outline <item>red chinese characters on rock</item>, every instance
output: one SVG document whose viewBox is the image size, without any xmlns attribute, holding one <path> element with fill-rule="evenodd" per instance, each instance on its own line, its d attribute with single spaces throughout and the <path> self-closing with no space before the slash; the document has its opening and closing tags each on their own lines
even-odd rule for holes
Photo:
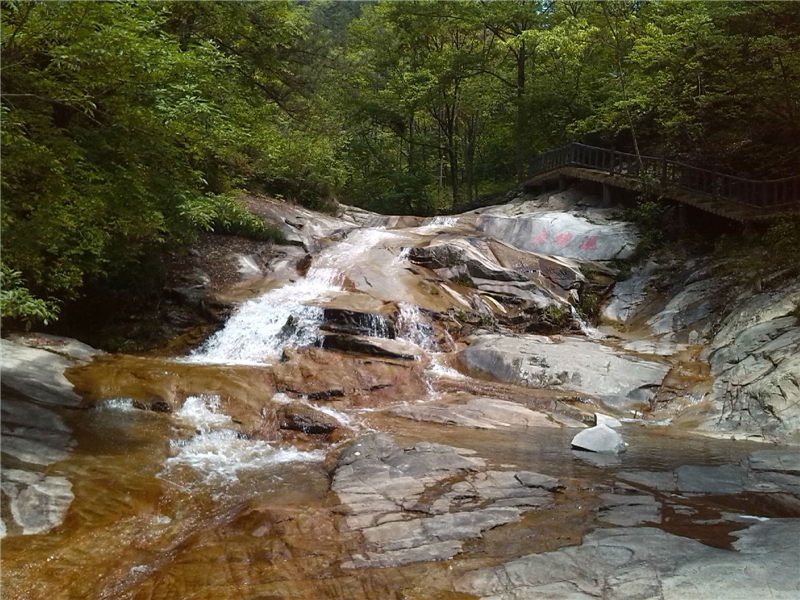
<svg viewBox="0 0 800 600">
<path fill-rule="evenodd" d="M 587 238 L 579 247 L 582 250 L 595 250 L 597 249 L 596 245 L 597 235 L 594 235 Z"/>
<path fill-rule="evenodd" d="M 541 231 L 539 234 L 533 237 L 532 242 L 534 244 L 538 244 L 542 243 L 546 241 L 547 235 L 546 231 Z"/>
<path fill-rule="evenodd" d="M 559 246 L 563 247 L 568 246 L 573 236 L 568 232 L 563 232 L 554 237 L 553 242 Z"/>
</svg>

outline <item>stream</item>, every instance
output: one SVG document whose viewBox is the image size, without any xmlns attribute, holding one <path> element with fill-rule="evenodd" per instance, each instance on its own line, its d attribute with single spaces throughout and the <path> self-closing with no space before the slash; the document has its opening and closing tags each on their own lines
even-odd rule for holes
<svg viewBox="0 0 800 600">
<path fill-rule="evenodd" d="M 641 418 L 640 400 L 621 404 L 612 393 L 592 399 L 579 390 L 529 385 L 466 367 L 459 354 L 482 334 L 518 335 L 503 324 L 518 306 L 475 294 L 462 275 L 443 279 L 408 252 L 442 239 L 475 234 L 474 218 L 438 218 L 410 228 L 354 227 L 316 254 L 306 272 L 265 275 L 258 295 L 241 303 L 223 327 L 184 357 L 101 355 L 66 372 L 81 400 L 76 407 L 49 407 L 69 432 L 65 456 L 39 468 L 48 477 L 67 480 L 72 496 L 60 522 L 31 536 L 9 527 L 2 543 L 2 597 L 23 600 L 121 599 L 230 600 L 349 600 L 510 598 L 639 598 L 649 597 L 639 588 L 618 594 L 530 579 L 500 581 L 493 570 L 538 555 L 554 557 L 549 572 L 564 569 L 556 559 L 599 532 L 656 531 L 693 543 L 698 564 L 745 552 L 737 536 L 752 527 L 781 522 L 794 528 L 800 515 L 797 487 L 764 477 L 753 465 L 767 447 L 759 442 L 698 435 L 679 422 Z M 430 466 L 430 472 L 416 474 L 402 465 L 390 477 L 416 477 L 426 490 L 409 503 L 406 498 L 369 525 L 353 524 L 360 507 L 342 492 L 347 465 L 336 459 L 355 440 L 380 440 L 384 432 L 409 456 L 450 446 L 479 466 Z M 394 545 L 371 534 L 370 528 L 457 512 L 514 510 L 514 514 L 473 534 L 453 534 L 450 550 L 427 561 L 404 555 L 426 540 Z M 539 474 L 558 479 L 558 488 L 535 488 L 539 505 L 514 503 L 500 492 L 463 509 L 451 492 L 472 479 L 508 471 Z M 623 421 L 619 431 L 628 447 L 621 455 L 572 450 L 571 440 L 593 413 L 615 411 Z M 674 361 L 648 352 L 648 364 L 670 372 L 671 385 L 692 398 L 711 388 L 707 371 L 692 369 L 697 352 L 688 344 Z M 469 419 L 489 419 L 473 428 L 418 412 L 433 406 L 452 414 L 488 399 L 517 404 L 543 420 L 502 422 L 502 417 L 468 411 Z M 617 353 L 631 340 L 594 329 L 578 318 L 567 337 Z M 550 281 L 526 301 L 537 302 L 538 294 L 575 312 Z M 476 286 L 500 269 L 485 265 L 469 274 Z M 767 598 L 796 597 L 797 589 L 779 582 Z M 661 597 L 710 597 L 663 585 Z M 25 470 L 22 460 L 4 456 L 3 469 Z M 475 317 L 469 328 L 452 326 L 466 312 Z M 423 508 L 447 496 L 451 508 Z M 671 564 L 669 559 L 643 559 L 644 563 Z M 510 285 L 502 278 L 484 288 Z M 637 586 L 654 578 L 636 575 Z"/>
</svg>

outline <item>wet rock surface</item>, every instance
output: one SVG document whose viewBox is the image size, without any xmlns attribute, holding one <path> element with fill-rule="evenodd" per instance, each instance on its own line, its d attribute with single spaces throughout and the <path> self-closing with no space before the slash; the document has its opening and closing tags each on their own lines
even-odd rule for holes
<svg viewBox="0 0 800 600">
<path fill-rule="evenodd" d="M 724 495 L 737 494 L 744 492 L 781 493 L 800 495 L 800 451 L 786 449 L 784 450 L 763 450 L 752 453 L 738 465 L 702 466 L 684 465 L 671 472 L 648 472 L 644 471 L 620 472 L 618 477 L 625 481 L 658 491 L 697 494 Z"/>
<path fill-rule="evenodd" d="M 497 471 L 488 469 L 485 461 L 475 456 L 473 452 L 444 445 L 421 442 L 409 448 L 400 448 L 387 434 L 375 434 L 355 441 L 343 451 L 338 460 L 331 487 L 338 497 L 345 513 L 344 526 L 347 531 L 360 533 L 364 540 L 364 551 L 342 565 L 344 569 L 395 566 L 426 560 L 440 560 L 450 558 L 461 552 L 465 541 L 480 538 L 483 531 L 518 520 L 525 511 L 548 509 L 553 503 L 552 492 L 559 488 L 556 478 L 524 471 Z"/>
<path fill-rule="evenodd" d="M 505 600 L 524 598 L 557 598 L 565 600 L 584 600 L 598 598 L 661 598 L 665 600 L 736 598 L 760 598 L 765 592 L 775 599 L 792 599 L 800 589 L 800 576 L 795 568 L 797 557 L 796 537 L 800 535 L 800 521 L 779 519 L 754 525 L 736 534 L 735 551 L 712 548 L 693 540 L 648 527 L 604 529 L 588 534 L 579 546 L 527 557 L 465 575 L 455 584 L 458 590 L 484 597 Z"/>
</svg>

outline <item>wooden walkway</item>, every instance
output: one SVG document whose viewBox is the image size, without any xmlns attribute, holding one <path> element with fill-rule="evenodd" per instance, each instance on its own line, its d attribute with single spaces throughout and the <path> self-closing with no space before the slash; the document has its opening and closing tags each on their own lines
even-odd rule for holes
<svg viewBox="0 0 800 600">
<path fill-rule="evenodd" d="M 800 213 L 800 176 L 776 180 L 749 180 L 694 167 L 666 159 L 642 156 L 640 161 L 636 155 L 575 143 L 543 153 L 530 160 L 527 180 L 521 185 L 528 187 L 557 176 L 598 182 L 610 186 L 638 191 L 642 191 L 646 182 L 652 194 L 677 201 L 716 215 L 742 222 L 746 221 L 772 219 Z"/>
</svg>

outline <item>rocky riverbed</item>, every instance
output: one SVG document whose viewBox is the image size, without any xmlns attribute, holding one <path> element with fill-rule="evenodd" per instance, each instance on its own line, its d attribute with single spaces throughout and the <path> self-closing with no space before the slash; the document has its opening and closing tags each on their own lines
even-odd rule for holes
<svg viewBox="0 0 800 600">
<path fill-rule="evenodd" d="M 231 314 L 220 329 L 182 356 L 109 355 L 67 338 L 34 334 L 2 339 L 2 582 L 5 595 L 16 598 L 364 598 L 377 599 L 796 598 L 800 590 L 800 363 L 799 286 L 793 281 L 768 280 L 759 290 L 743 289 L 707 258 L 649 261 L 622 278 L 619 267 L 635 248 L 638 232 L 589 193 L 572 190 L 537 195 L 447 218 L 387 217 L 345 207 L 335 217 L 251 197 L 249 209 L 284 230 L 288 245 L 225 255 L 225 277 L 211 276 L 188 254 L 186 283 L 174 296 L 196 307 L 229 306 Z M 610 440 L 603 453 L 586 451 L 597 431 Z"/>
</svg>

